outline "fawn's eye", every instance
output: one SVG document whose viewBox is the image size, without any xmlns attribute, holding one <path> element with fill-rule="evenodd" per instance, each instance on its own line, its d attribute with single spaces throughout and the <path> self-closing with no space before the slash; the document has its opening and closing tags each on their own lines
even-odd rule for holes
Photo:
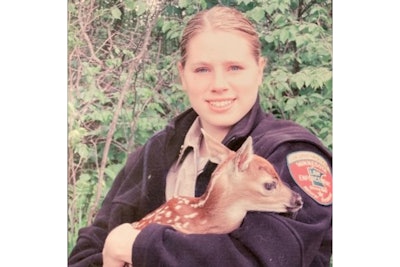
<svg viewBox="0 0 400 267">
<path fill-rule="evenodd" d="M 264 185 L 265 189 L 269 191 L 276 188 L 276 182 L 272 182 L 270 183 L 264 183 Z"/>
</svg>

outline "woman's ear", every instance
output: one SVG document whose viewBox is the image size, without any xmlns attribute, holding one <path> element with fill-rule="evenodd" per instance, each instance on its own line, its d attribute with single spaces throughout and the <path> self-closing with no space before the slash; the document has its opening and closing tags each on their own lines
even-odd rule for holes
<svg viewBox="0 0 400 267">
<path fill-rule="evenodd" d="M 261 85 L 263 80 L 264 70 L 265 66 L 266 68 L 267 63 L 267 59 L 263 57 L 260 57 L 258 63 L 259 79 L 259 85 Z"/>
<path fill-rule="evenodd" d="M 181 82 L 182 88 L 185 92 L 186 88 L 186 83 L 184 77 L 184 67 L 181 61 L 180 60 L 177 64 L 179 74 Z"/>
<path fill-rule="evenodd" d="M 260 71 L 263 72 L 265 67 L 266 67 L 267 63 L 267 59 L 263 57 L 260 57 L 259 60 L 258 64 L 259 66 Z"/>
</svg>

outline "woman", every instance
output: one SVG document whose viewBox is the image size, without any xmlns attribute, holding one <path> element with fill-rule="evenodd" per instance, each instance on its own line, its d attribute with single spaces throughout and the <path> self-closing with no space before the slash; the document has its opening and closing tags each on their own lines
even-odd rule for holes
<svg viewBox="0 0 400 267">
<path fill-rule="evenodd" d="M 188 96 L 192 107 L 173 120 L 166 128 L 150 138 L 146 144 L 131 155 L 118 175 L 92 226 L 81 229 L 77 243 L 69 258 L 69 267 L 102 266 L 106 267 L 123 266 L 125 261 L 138 266 L 329 266 L 331 251 L 332 217 L 331 154 L 314 135 L 302 127 L 289 121 L 277 120 L 262 111 L 259 103 L 258 92 L 266 62 L 261 56 L 258 36 L 252 24 L 239 12 L 232 8 L 218 6 L 197 14 L 186 26 L 181 43 L 181 60 L 178 65 L 182 85 Z M 140 231 L 132 228 L 130 223 L 137 221 L 175 195 L 201 196 L 216 165 L 206 161 L 207 153 L 200 130 L 201 127 L 215 138 L 232 150 L 237 150 L 248 136 L 252 136 L 255 153 L 268 159 L 275 167 L 284 182 L 301 195 L 304 202 L 303 207 L 293 218 L 273 213 L 249 212 L 238 229 L 229 234 L 184 235 L 167 226 L 152 224 Z"/>
</svg>

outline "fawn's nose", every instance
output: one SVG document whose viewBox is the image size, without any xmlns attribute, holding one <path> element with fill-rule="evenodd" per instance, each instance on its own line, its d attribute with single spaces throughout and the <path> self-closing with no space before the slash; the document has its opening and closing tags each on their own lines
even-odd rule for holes
<svg viewBox="0 0 400 267">
<path fill-rule="evenodd" d="M 291 205 L 291 207 L 287 207 L 287 210 L 291 212 L 293 212 L 298 211 L 301 207 L 302 209 L 303 203 L 302 199 L 299 193 L 293 192 L 290 203 Z"/>
</svg>

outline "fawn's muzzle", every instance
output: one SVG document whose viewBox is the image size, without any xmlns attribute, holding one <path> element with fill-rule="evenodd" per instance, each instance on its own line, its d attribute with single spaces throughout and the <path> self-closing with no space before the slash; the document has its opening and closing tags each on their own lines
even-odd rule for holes
<svg viewBox="0 0 400 267">
<path fill-rule="evenodd" d="M 299 193 L 293 192 L 290 202 L 290 206 L 287 207 L 287 211 L 290 212 L 295 212 L 302 208 L 303 204 L 302 198 Z"/>
</svg>

